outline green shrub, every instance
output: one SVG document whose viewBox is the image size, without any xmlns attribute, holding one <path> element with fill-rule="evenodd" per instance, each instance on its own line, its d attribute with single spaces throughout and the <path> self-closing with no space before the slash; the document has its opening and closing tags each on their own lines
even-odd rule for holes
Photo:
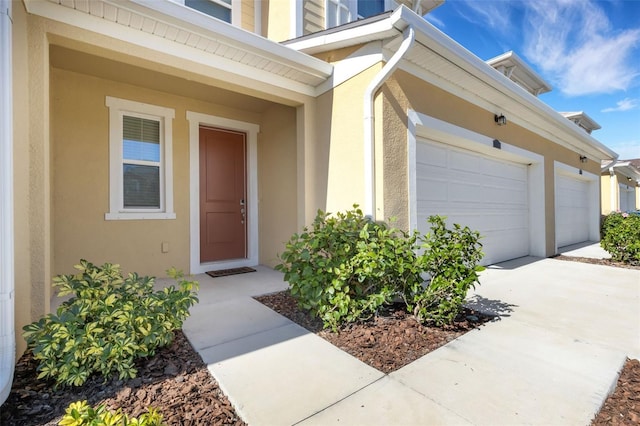
<svg viewBox="0 0 640 426">
<path fill-rule="evenodd" d="M 605 250 L 611 254 L 613 260 L 637 266 L 640 265 L 640 215 L 615 212 L 604 217 L 602 225 L 602 234 L 601 245 Z"/>
<path fill-rule="evenodd" d="M 431 225 L 431 231 L 422 240 L 423 253 L 419 258 L 420 267 L 430 276 L 429 286 L 415 286 L 405 293 L 405 299 L 408 307 L 414 314 L 420 322 L 430 322 L 440 325 L 452 322 L 461 309 L 467 293 L 470 288 L 474 288 L 479 278 L 478 273 L 486 269 L 478 264 L 483 256 L 479 241 L 480 237 L 479 233 L 454 223 L 454 229 L 447 229 L 444 218 L 440 216 L 432 216 L 427 220 Z"/>
<path fill-rule="evenodd" d="M 443 226 L 425 241 L 432 253 L 438 250 L 439 261 L 428 251 L 418 254 L 423 240 L 418 232 L 408 233 L 391 227 L 384 223 L 374 222 L 363 216 L 362 211 L 355 206 L 353 210 L 331 216 L 325 212 L 319 211 L 310 229 L 306 227 L 301 234 L 294 234 L 280 257 L 283 262 L 275 267 L 285 274 L 284 278 L 289 283 L 292 295 L 297 298 L 301 307 L 322 319 L 324 326 L 336 329 L 340 324 L 370 318 L 382 306 L 402 297 L 420 321 L 450 322 L 461 308 L 467 290 L 477 279 L 476 272 L 482 269 L 474 264 L 481 258 L 477 233 L 458 227 L 453 231 L 444 230 L 444 218 L 435 223 Z M 432 287 L 431 292 L 425 292 L 423 276 L 426 272 L 435 278 L 427 288 Z M 434 314 L 426 315 L 427 309 Z M 470 274 L 468 267 L 475 271 Z"/>
<path fill-rule="evenodd" d="M 169 344 L 173 338 L 173 331 L 180 328 L 189 314 L 189 308 L 198 301 L 195 292 L 198 288 L 198 282 L 185 280 L 181 272 L 171 269 L 166 273 L 177 281 L 178 289 L 173 286 L 154 292 L 153 287 L 154 279 L 131 274 L 123 278 L 119 265 L 107 264 L 98 267 L 82 259 L 80 263 L 74 267 L 80 272 L 76 275 L 61 275 L 53 279 L 54 286 L 58 287 L 60 296 L 74 294 L 72 298 L 61 305 L 55 314 L 49 314 L 37 321 L 24 327 L 24 336 L 38 363 L 39 378 L 53 378 L 57 385 L 82 385 L 95 371 L 106 378 L 115 373 L 122 379 L 135 377 L 137 371 L 133 363 L 136 358 L 155 355 L 155 349 Z"/>
<path fill-rule="evenodd" d="M 162 421 L 163 416 L 156 410 L 150 407 L 147 413 L 143 414 L 138 418 L 130 418 L 120 410 L 113 412 L 107 411 L 104 405 L 100 405 L 96 409 L 88 405 L 87 401 L 78 401 L 70 404 L 66 410 L 64 415 L 58 425 L 63 426 L 161 426 L 165 424 Z"/>
</svg>

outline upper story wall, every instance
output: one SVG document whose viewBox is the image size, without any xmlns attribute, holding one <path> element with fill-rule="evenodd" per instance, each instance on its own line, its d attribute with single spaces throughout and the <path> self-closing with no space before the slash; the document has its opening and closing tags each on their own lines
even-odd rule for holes
<svg viewBox="0 0 640 426">
<path fill-rule="evenodd" d="M 283 41 L 313 33 L 396 9 L 399 5 L 403 5 L 419 13 L 424 14 L 443 3 L 445 0 L 169 0 L 230 23 L 238 27 L 276 41 Z"/>
<path fill-rule="evenodd" d="M 423 14 L 443 3 L 444 0 L 264 0 L 256 3 L 261 10 L 257 13 L 262 13 L 262 35 L 275 41 L 283 41 L 320 31 L 396 9 L 399 5 L 404 5 Z"/>
</svg>

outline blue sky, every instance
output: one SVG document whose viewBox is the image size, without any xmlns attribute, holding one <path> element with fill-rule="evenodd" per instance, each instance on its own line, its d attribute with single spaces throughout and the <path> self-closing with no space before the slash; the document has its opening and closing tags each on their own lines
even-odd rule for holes
<svg viewBox="0 0 640 426">
<path fill-rule="evenodd" d="M 640 0 L 446 0 L 444 4 L 425 16 L 427 20 L 481 59 L 486 60 L 512 50 L 524 60 L 546 81 L 553 87 L 552 92 L 541 95 L 540 99 L 558 111 L 583 111 L 603 127 L 593 132 L 592 136 L 618 153 L 621 159 L 640 158 Z"/>
</svg>

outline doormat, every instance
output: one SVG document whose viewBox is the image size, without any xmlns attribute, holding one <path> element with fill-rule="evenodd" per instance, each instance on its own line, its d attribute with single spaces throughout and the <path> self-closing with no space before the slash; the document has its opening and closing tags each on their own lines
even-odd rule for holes
<svg viewBox="0 0 640 426">
<path fill-rule="evenodd" d="M 257 271 L 255 269 L 248 267 L 239 267 L 241 268 L 236 268 L 220 270 L 206 272 L 206 274 L 214 278 L 227 276 L 253 272 Z"/>
</svg>

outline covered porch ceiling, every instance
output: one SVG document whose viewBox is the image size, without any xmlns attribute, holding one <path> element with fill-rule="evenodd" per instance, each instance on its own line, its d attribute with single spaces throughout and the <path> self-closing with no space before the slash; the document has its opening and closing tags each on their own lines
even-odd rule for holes
<svg viewBox="0 0 640 426">
<path fill-rule="evenodd" d="M 222 104 L 228 107 L 240 110 L 261 113 L 271 105 L 272 101 L 229 90 L 224 83 L 213 79 L 197 79 L 191 78 L 183 72 L 179 74 L 167 72 L 171 70 L 159 70 L 151 64 L 141 64 L 133 65 L 133 58 L 128 58 L 124 56 L 119 60 L 68 48 L 62 45 L 50 45 L 49 55 L 50 65 L 54 68 L 70 71 L 157 91 L 167 93 L 211 103 Z"/>
<path fill-rule="evenodd" d="M 300 105 L 315 95 L 316 87 L 331 76 L 333 68 L 330 64 L 261 37 L 171 1 L 121 0 L 23 0 L 27 10 L 30 14 L 51 20 L 45 26 L 50 44 L 98 57 L 102 57 L 138 67 L 161 71 L 166 74 L 248 95 L 289 105 Z M 58 55 L 71 54 L 59 50 Z M 87 62 L 78 56 L 79 63 Z"/>
</svg>

